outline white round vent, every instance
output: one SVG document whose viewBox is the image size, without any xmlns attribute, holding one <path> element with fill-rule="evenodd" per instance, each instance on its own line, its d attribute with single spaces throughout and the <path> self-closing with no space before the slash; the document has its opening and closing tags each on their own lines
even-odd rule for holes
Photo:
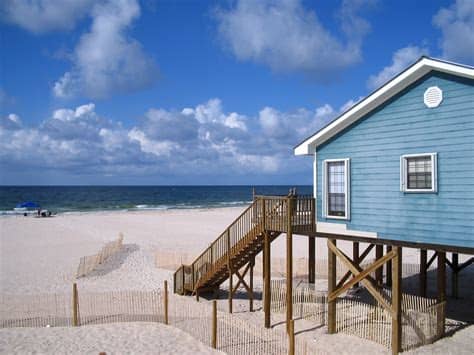
<svg viewBox="0 0 474 355">
<path fill-rule="evenodd" d="M 424 96 L 424 104 L 429 108 L 434 108 L 439 106 L 443 99 L 443 94 L 442 90 L 438 87 L 436 86 L 432 86 L 434 87 L 430 87 L 425 91 Z"/>
</svg>

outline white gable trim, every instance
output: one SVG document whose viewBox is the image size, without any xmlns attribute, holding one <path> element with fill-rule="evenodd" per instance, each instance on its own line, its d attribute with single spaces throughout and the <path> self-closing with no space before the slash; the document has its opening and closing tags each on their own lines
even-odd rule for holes
<svg viewBox="0 0 474 355">
<path fill-rule="evenodd" d="M 474 68 L 424 57 L 423 56 L 420 60 L 355 105 L 331 123 L 304 141 L 294 148 L 294 155 L 307 155 L 314 154 L 315 148 L 340 132 L 361 118 L 365 115 L 391 98 L 414 82 L 433 70 L 467 78 L 474 79 Z"/>
</svg>

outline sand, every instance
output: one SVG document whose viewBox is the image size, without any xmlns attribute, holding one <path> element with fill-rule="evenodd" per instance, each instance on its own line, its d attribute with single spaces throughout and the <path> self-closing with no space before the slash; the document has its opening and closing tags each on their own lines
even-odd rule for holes
<svg viewBox="0 0 474 355">
<path fill-rule="evenodd" d="M 72 283 L 77 282 L 79 290 L 91 291 L 132 290 L 150 290 L 161 288 L 164 280 L 172 280 L 172 271 L 155 267 L 159 255 L 197 255 L 217 237 L 241 212 L 243 208 L 223 208 L 219 209 L 86 213 L 63 214 L 50 218 L 41 218 L 8 216 L 0 217 L 0 293 L 13 294 L 59 293 L 70 292 Z M 99 326 L 86 326 L 78 328 L 18 329 L 0 329 L 0 349 L 2 353 L 27 352 L 52 353 L 56 352 L 81 353 L 97 352 L 97 344 L 101 345 L 111 353 L 149 353 L 158 348 L 164 350 L 159 353 L 169 353 L 171 348 L 186 353 L 185 349 L 198 353 L 209 353 L 210 349 L 176 329 L 148 323 L 121 323 Z M 314 342 L 320 352 L 329 354 L 340 353 L 389 353 L 383 346 L 345 334 L 327 335 L 325 327 L 304 332 L 297 336 L 303 336 Z M 96 253 L 104 244 L 117 238 L 120 232 L 124 234 L 124 248 L 88 276 L 75 280 L 75 274 L 80 257 Z M 474 328 L 470 327 L 450 337 L 432 345 L 417 349 L 416 353 L 442 352 L 448 346 L 461 352 L 466 350 L 466 339 L 473 339 Z M 457 308 L 464 309 L 464 320 L 474 321 L 472 306 L 474 291 L 469 286 L 474 278 L 467 271 L 460 279 L 462 300 L 456 301 Z M 259 325 L 264 321 L 260 302 L 256 301 L 257 312 L 248 313 L 248 302 L 244 299 L 236 299 L 234 306 L 235 314 Z M 294 253 L 295 258 L 307 257 L 307 237 L 295 236 Z M 272 256 L 276 258 L 285 256 L 285 238 L 278 238 L 272 245 Z M 418 251 L 404 248 L 404 263 L 417 263 Z M 327 259 L 325 240 L 318 238 L 316 255 L 317 259 Z M 301 330 L 313 328 L 310 323 L 301 321 L 295 326 Z M 412 278 L 403 283 L 408 287 L 417 288 L 417 278 Z M 227 300 L 221 299 L 218 308 L 227 310 Z M 274 323 L 281 323 L 277 328 L 284 329 L 278 315 L 274 317 Z M 348 253 L 352 248 L 348 242 L 341 245 Z M 317 285 L 323 290 L 326 286 L 326 282 L 320 280 Z M 256 289 L 260 287 L 260 277 L 256 277 Z M 225 298 L 225 284 L 221 295 Z M 126 341 L 127 336 L 135 341 Z"/>
<path fill-rule="evenodd" d="M 93 325 L 81 327 L 57 328 L 31 328 L 26 330 L 19 328 L 0 330 L 0 353 L 11 354 L 97 354 L 105 351 L 108 355 L 115 354 L 135 353 L 146 354 L 171 354 L 175 353 L 186 354 L 221 354 L 223 353 L 212 349 L 197 341 L 181 330 L 158 323 L 115 323 L 117 324 Z"/>
</svg>

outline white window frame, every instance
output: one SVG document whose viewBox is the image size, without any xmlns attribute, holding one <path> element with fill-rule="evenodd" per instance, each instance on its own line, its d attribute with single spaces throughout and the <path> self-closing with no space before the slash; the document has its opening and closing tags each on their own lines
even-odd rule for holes
<svg viewBox="0 0 474 355">
<path fill-rule="evenodd" d="M 327 219 L 331 219 L 350 220 L 350 158 L 344 158 L 342 159 L 328 159 L 323 161 L 322 187 L 323 189 L 323 205 L 322 203 L 323 211 L 323 216 Z M 344 162 L 345 174 L 345 183 L 344 187 L 345 197 L 345 216 L 337 216 L 329 215 L 328 212 L 329 211 L 328 204 L 327 171 L 328 173 L 327 167 L 330 162 Z"/>
<path fill-rule="evenodd" d="M 406 193 L 437 193 L 437 153 L 418 153 L 416 154 L 408 154 L 400 156 L 400 191 Z M 428 155 L 431 159 L 431 164 L 432 168 L 431 175 L 432 186 L 431 189 L 408 189 L 408 158 L 416 158 L 427 157 Z"/>
</svg>

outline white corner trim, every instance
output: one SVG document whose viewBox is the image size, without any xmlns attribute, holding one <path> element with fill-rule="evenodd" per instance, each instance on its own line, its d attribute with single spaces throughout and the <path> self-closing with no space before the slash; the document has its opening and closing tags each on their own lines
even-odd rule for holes
<svg viewBox="0 0 474 355">
<path fill-rule="evenodd" d="M 318 233 L 324 233 L 344 235 L 372 238 L 378 238 L 378 234 L 376 232 L 360 231 L 347 229 L 347 224 L 341 223 L 316 222 L 316 229 Z"/>
<path fill-rule="evenodd" d="M 366 114 L 382 104 L 420 78 L 432 70 L 435 70 L 458 76 L 474 79 L 474 68 L 462 66 L 453 63 L 449 63 L 429 58 L 423 58 L 374 92 L 362 100 L 331 123 L 304 141 L 294 148 L 294 155 L 309 155 L 313 153 L 315 148 L 361 118 Z"/>
</svg>

